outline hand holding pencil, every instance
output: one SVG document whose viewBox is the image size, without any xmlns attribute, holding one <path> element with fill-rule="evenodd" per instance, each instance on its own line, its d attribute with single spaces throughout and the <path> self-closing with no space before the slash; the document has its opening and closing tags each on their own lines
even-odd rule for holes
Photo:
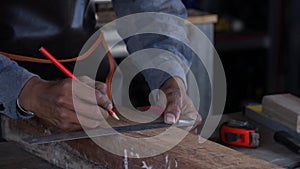
<svg viewBox="0 0 300 169">
<path fill-rule="evenodd" d="M 55 57 L 48 52 L 44 47 L 42 47 L 39 49 L 42 54 L 46 57 L 59 69 L 66 75 L 71 78 L 76 79 L 74 80 L 81 81 L 75 76 L 59 62 L 57 61 Z M 110 103 L 108 99 L 104 99 L 108 101 L 104 102 L 99 102 L 99 105 L 106 109 L 108 111 L 109 115 L 113 117 L 118 120 L 120 119 L 118 117 L 112 109 L 112 103 Z M 104 94 L 105 94 L 106 91 L 100 91 Z M 91 86 L 93 83 L 92 81 Z M 97 87 L 96 88 L 97 90 Z"/>
<path fill-rule="evenodd" d="M 48 81 L 41 79 L 38 77 L 33 77 L 25 84 L 19 96 L 19 104 L 26 110 L 34 113 L 34 114 L 45 122 L 49 123 L 64 131 L 71 131 L 78 130 L 82 128 L 95 128 L 99 126 L 103 123 L 103 120 L 109 117 L 109 115 L 106 109 L 97 105 L 101 104 L 105 104 L 109 107 L 110 102 L 105 93 L 106 84 L 99 82 L 95 82 L 95 87 L 99 90 L 96 90 L 88 85 L 93 80 L 87 77 L 77 77 L 81 82 L 74 81 L 70 78 L 63 79 L 58 81 Z"/>
<path fill-rule="evenodd" d="M 19 104 L 24 109 L 33 113 L 45 122 L 53 125 L 64 131 L 72 131 L 80 129 L 83 127 L 90 128 L 94 128 L 100 126 L 103 120 L 109 117 L 109 113 L 112 108 L 112 104 L 107 96 L 106 89 L 107 87 L 105 83 L 95 81 L 87 77 L 77 77 L 79 81 L 68 78 L 57 81 L 47 81 L 35 76 L 27 81 L 20 92 L 18 98 Z"/>
</svg>

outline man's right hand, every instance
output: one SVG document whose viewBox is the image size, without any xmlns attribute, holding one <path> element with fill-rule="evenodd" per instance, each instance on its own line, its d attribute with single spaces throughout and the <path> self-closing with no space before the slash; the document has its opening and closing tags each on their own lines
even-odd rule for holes
<svg viewBox="0 0 300 169">
<path fill-rule="evenodd" d="M 94 81 L 87 77 L 80 77 L 80 82 L 74 81 L 74 84 L 72 85 L 73 80 L 69 78 L 58 81 L 46 81 L 36 77 L 34 77 L 27 82 L 23 88 L 19 96 L 19 102 L 22 107 L 27 110 L 35 113 L 38 117 L 47 121 L 65 131 L 77 130 L 81 128 L 81 123 L 84 127 L 91 128 L 98 127 L 103 119 L 108 117 L 108 114 L 106 110 L 112 109 L 112 104 L 107 96 L 105 83 Z M 76 113 L 75 110 L 74 104 L 76 104 Z M 92 88 L 93 84 L 96 89 Z"/>
</svg>

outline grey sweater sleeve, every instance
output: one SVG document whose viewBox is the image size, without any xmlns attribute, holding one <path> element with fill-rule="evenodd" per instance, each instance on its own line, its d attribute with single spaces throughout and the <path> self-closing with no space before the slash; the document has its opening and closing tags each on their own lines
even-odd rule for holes
<svg viewBox="0 0 300 169">
<path fill-rule="evenodd" d="M 21 67 L 15 62 L 0 54 L 0 113 L 8 116 L 15 119 L 18 118 L 16 111 L 16 101 L 18 97 L 20 92 L 27 81 L 31 78 L 38 75 L 36 75 L 31 73 Z"/>
<path fill-rule="evenodd" d="M 164 29 L 164 31 L 170 32 L 177 37 L 180 37 L 180 41 L 173 39 L 169 37 L 156 34 L 141 34 L 125 39 L 129 53 L 133 53 L 143 49 L 152 48 L 160 49 L 168 51 L 172 53 L 177 57 L 173 59 L 170 57 L 166 57 L 165 53 L 162 53 L 156 56 L 154 65 L 159 69 L 163 68 L 168 70 L 168 74 L 157 71 L 152 71 L 150 70 L 143 73 L 147 82 L 148 82 L 150 88 L 159 88 L 166 80 L 172 76 L 175 77 L 180 77 L 186 85 L 186 79 L 185 75 L 187 68 L 185 65 L 189 66 L 191 65 L 192 55 L 188 47 L 182 42 L 188 42 L 185 32 L 184 27 L 184 22 L 180 22 L 171 20 L 165 20 L 165 18 L 157 17 L 151 20 L 147 21 L 150 24 L 154 24 L 154 26 L 160 26 L 159 30 L 160 29 Z M 169 14 L 185 19 L 187 15 L 186 9 L 180 0 L 113 0 L 113 5 L 115 10 L 118 17 L 121 17 L 136 13 L 147 12 L 161 12 Z M 129 23 L 121 23 L 120 26 L 127 27 Z M 119 34 L 123 37 L 123 28 L 120 30 L 118 30 Z M 140 65 L 135 65 L 138 67 Z"/>
</svg>

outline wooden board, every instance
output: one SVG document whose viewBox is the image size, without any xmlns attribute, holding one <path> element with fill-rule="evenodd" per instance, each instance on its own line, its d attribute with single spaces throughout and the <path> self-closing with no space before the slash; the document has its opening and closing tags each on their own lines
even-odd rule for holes
<svg viewBox="0 0 300 169">
<path fill-rule="evenodd" d="M 216 23 L 218 19 L 217 15 L 209 14 L 211 15 L 199 16 L 190 16 L 187 18 L 187 22 L 188 21 L 194 24 L 209 23 Z"/>
<path fill-rule="evenodd" d="M 188 21 L 194 24 L 211 23 L 216 23 L 218 20 L 218 16 L 214 14 L 210 14 L 206 12 L 193 9 L 189 9 L 187 10 L 188 14 L 187 21 Z"/>
<path fill-rule="evenodd" d="M 3 169 L 27 169 L 25 168 L 32 169 L 59 169 L 59 168 L 52 165 L 42 159 L 39 158 L 27 152 L 20 148 L 20 147 L 17 143 L 11 142 L 0 142 L 0 168 Z"/>
<path fill-rule="evenodd" d="M 262 110 L 262 105 L 260 104 L 252 104 L 254 105 L 249 105 L 245 107 L 244 111 L 244 115 L 255 122 L 257 122 L 274 131 L 285 131 L 287 132 L 294 137 L 300 140 L 300 134 L 285 125 L 266 117 L 263 113 Z"/>
<path fill-rule="evenodd" d="M 34 135 L 46 135 L 51 133 L 48 126 L 44 125 L 39 119 L 35 118 L 28 121 L 22 120 L 12 120 L 6 117 L 2 117 L 2 126 L 4 138 L 18 142 L 28 151 L 62 168 L 107 168 L 118 169 L 122 168 L 129 169 L 151 169 L 164 169 L 168 168 L 173 169 L 186 169 L 199 169 L 216 168 L 220 169 L 225 168 L 237 169 L 246 168 L 258 169 L 281 168 L 279 167 L 264 161 L 240 153 L 231 149 L 210 141 L 206 141 L 202 143 L 203 139 L 193 134 L 189 134 L 177 145 L 168 151 L 153 157 L 143 158 L 129 158 L 130 154 L 136 155 L 138 152 L 131 149 L 131 145 L 124 140 L 121 141 L 129 147 L 125 152 L 128 156 L 119 156 L 106 151 L 95 144 L 92 140 L 88 139 L 75 140 L 62 143 L 55 143 L 40 145 L 29 145 L 23 142 L 21 139 L 22 138 Z M 158 132 L 160 133 L 162 129 L 150 130 L 152 131 L 132 133 L 129 136 L 137 137 L 154 135 Z M 115 137 L 111 144 L 117 146 L 115 143 L 117 141 Z M 55 128 L 49 127 L 53 130 Z M 148 148 L 146 144 L 145 148 Z"/>
<path fill-rule="evenodd" d="M 271 95 L 263 97 L 262 106 L 263 104 L 263 115 L 270 119 L 280 123 L 299 133 L 300 133 L 300 98 L 297 97 L 290 94 L 279 94 L 277 95 Z"/>
</svg>

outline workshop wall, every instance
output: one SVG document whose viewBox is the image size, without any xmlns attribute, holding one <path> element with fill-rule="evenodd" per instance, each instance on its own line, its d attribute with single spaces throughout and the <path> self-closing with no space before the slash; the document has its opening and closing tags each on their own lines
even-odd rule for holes
<svg viewBox="0 0 300 169">
<path fill-rule="evenodd" d="M 299 14 L 300 0 L 246 0 L 242 1 L 238 0 L 183 0 L 188 8 L 194 8 L 211 13 L 218 14 L 218 22 L 215 26 L 215 45 L 223 63 L 226 75 L 228 88 L 228 94 L 225 112 L 241 111 L 244 103 L 251 102 L 260 102 L 263 95 L 277 93 L 289 92 L 298 96 L 300 95 L 300 47 L 300 36 L 299 32 L 300 28 Z"/>
</svg>

